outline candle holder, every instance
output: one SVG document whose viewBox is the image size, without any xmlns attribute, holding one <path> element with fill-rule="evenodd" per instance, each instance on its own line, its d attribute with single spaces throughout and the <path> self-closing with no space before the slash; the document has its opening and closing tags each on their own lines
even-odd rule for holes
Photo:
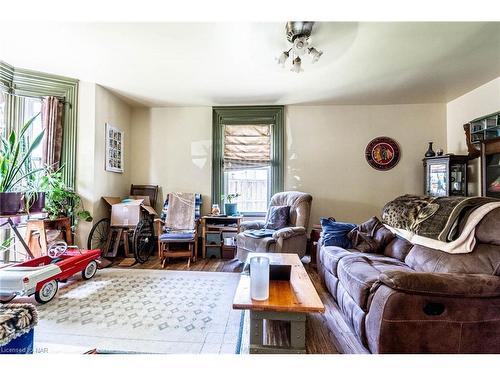
<svg viewBox="0 0 500 375">
<path fill-rule="evenodd" d="M 250 292 L 252 300 L 258 300 L 260 301 L 269 299 L 269 271 L 270 267 L 269 258 L 261 256 L 255 256 L 250 259 Z"/>
</svg>

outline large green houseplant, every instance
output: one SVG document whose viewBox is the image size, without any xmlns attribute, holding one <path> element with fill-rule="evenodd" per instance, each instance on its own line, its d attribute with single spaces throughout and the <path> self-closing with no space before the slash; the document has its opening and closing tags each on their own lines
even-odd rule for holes
<svg viewBox="0 0 500 375">
<path fill-rule="evenodd" d="M 62 178 L 62 172 L 63 166 L 58 171 L 49 171 L 43 176 L 42 176 L 40 185 L 42 190 L 45 194 L 45 209 L 50 219 L 55 219 L 59 217 L 71 217 L 75 225 L 77 224 L 79 220 L 92 221 L 92 217 L 88 211 L 84 209 L 80 196 L 71 189 L 67 187 Z"/>
<path fill-rule="evenodd" d="M 1 144 L 0 153 L 0 214 L 5 215 L 11 215 L 23 210 L 24 194 L 29 188 L 29 182 L 32 177 L 42 172 L 45 168 L 33 168 L 31 160 L 31 155 L 34 149 L 38 147 L 43 138 L 44 132 L 36 135 L 30 143 L 26 134 L 32 124 L 39 115 L 38 113 L 24 125 L 18 134 L 12 130 L 7 138 L 3 136 L 0 137 Z"/>
</svg>

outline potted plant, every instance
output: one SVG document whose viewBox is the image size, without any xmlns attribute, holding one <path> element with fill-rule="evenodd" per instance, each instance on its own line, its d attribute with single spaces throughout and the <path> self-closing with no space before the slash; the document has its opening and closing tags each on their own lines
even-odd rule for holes
<svg viewBox="0 0 500 375">
<path fill-rule="evenodd" d="M 51 220 L 61 217 L 71 217 L 75 226 L 79 220 L 92 221 L 92 217 L 88 211 L 84 209 L 80 196 L 75 192 L 66 186 L 62 178 L 62 167 L 56 171 L 48 171 L 41 179 L 41 186 L 42 190 L 45 194 L 45 210 Z"/>
<path fill-rule="evenodd" d="M 225 202 L 224 206 L 225 210 L 225 214 L 228 216 L 236 216 L 238 211 L 237 210 L 237 203 L 233 203 L 233 200 L 240 196 L 240 194 L 238 193 L 233 193 L 235 194 L 222 195 L 222 200 L 226 201 Z"/>
<path fill-rule="evenodd" d="M 35 116 L 24 125 L 18 135 L 14 130 L 9 134 L 8 138 L 1 136 L 0 163 L 0 214 L 5 215 L 12 215 L 16 214 L 24 209 L 23 199 L 24 193 L 27 188 L 29 177 L 43 171 L 44 168 L 32 168 L 31 155 L 34 149 L 39 146 L 43 138 L 43 131 L 35 137 L 31 143 L 29 143 L 25 134 L 39 114 Z"/>
<path fill-rule="evenodd" d="M 49 170 L 48 168 L 44 168 L 35 173 L 29 174 L 26 179 L 26 188 L 24 196 L 25 211 L 28 213 L 38 213 L 43 212 L 45 205 L 45 193 L 41 185 L 42 178 Z M 31 161 L 26 167 L 27 172 L 33 168 Z"/>
</svg>

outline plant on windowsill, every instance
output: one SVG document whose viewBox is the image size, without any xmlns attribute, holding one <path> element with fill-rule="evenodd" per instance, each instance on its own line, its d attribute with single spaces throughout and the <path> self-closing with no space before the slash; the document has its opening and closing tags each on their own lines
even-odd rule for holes
<svg viewBox="0 0 500 375">
<path fill-rule="evenodd" d="M 1 136 L 0 161 L 0 214 L 5 215 L 14 215 L 25 210 L 24 200 L 25 192 L 29 189 L 28 185 L 30 179 L 45 169 L 43 168 L 33 168 L 31 157 L 33 150 L 37 148 L 43 139 L 43 131 L 35 137 L 30 144 L 26 133 L 39 114 L 37 114 L 24 125 L 18 135 L 14 130 L 9 134 L 8 138 Z"/>
<path fill-rule="evenodd" d="M 238 193 L 232 193 L 234 194 L 222 195 L 221 197 L 225 202 L 224 206 L 225 210 L 225 214 L 228 216 L 236 216 L 238 212 L 237 209 L 237 203 L 232 203 L 234 202 L 232 201 L 242 195 Z"/>
<path fill-rule="evenodd" d="M 50 171 L 42 177 L 40 185 L 45 194 L 45 210 L 51 220 L 52 220 L 62 217 L 70 217 L 73 221 L 75 227 L 80 219 L 88 222 L 92 221 L 92 217 L 89 211 L 84 209 L 81 198 L 76 192 L 66 186 L 62 178 L 62 167 L 56 171 Z"/>
</svg>

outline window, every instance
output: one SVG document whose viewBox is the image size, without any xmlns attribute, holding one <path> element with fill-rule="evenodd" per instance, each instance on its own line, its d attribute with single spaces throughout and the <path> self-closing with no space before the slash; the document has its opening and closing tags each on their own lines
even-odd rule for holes
<svg viewBox="0 0 500 375">
<path fill-rule="evenodd" d="M 0 92 L 0 134 L 4 134 L 6 127 L 5 104 L 6 102 L 5 94 L 1 91 Z"/>
<path fill-rule="evenodd" d="M 261 169 L 247 169 L 231 171 L 224 171 L 224 195 L 238 193 L 241 195 L 237 200 L 238 204 L 238 210 L 244 214 L 248 215 L 266 212 L 268 204 L 270 187 L 270 167 L 266 167 Z"/>
<path fill-rule="evenodd" d="M 11 131 L 20 129 L 22 125 L 41 109 L 41 97 L 50 96 L 55 96 L 64 100 L 63 137 L 61 157 L 61 165 L 65 165 L 63 172 L 63 179 L 67 186 L 74 187 L 76 174 L 76 133 L 78 80 L 23 69 L 19 69 L 0 61 L 0 94 L 4 93 L 0 98 L 0 131 L 5 134 Z M 41 119 L 37 118 L 32 130 L 32 135 L 38 134 L 41 130 Z M 41 162 L 42 146 L 33 155 L 36 162 Z"/>
<path fill-rule="evenodd" d="M 236 200 L 238 204 L 238 210 L 246 216 L 259 216 L 265 214 L 271 195 L 283 189 L 283 154 L 284 146 L 283 107 L 218 107 L 214 108 L 212 199 L 213 203 L 224 204 L 220 196 L 230 194 L 239 193 L 240 197 Z"/>
<path fill-rule="evenodd" d="M 32 118 L 41 111 L 42 102 L 41 99 L 35 98 L 22 98 L 24 102 L 23 118 L 22 123 L 24 124 Z M 41 116 L 38 116 L 31 126 L 27 134 L 30 144 L 32 140 L 35 137 L 43 131 L 42 125 Z M 43 147 L 41 142 L 37 148 L 33 151 L 31 155 L 31 159 L 35 168 L 42 167 L 42 157 Z"/>
</svg>

